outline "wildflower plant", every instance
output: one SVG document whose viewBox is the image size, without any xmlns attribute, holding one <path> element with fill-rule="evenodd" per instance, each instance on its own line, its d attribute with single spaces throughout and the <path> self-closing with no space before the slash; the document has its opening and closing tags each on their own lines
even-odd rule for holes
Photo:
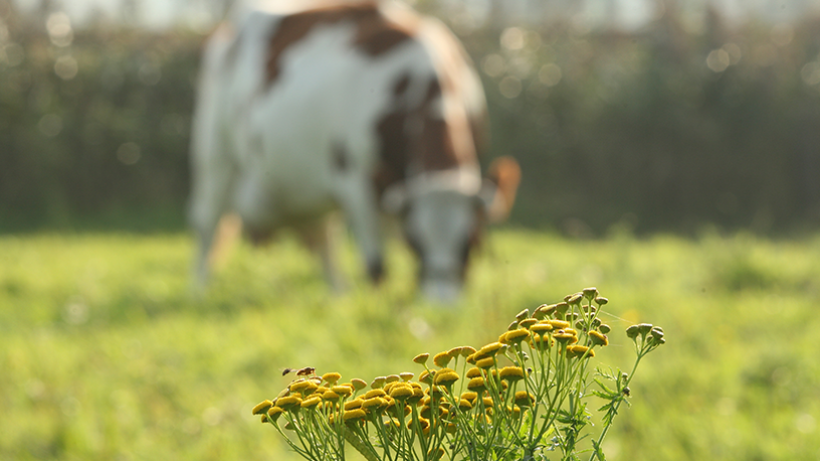
<svg viewBox="0 0 820 461">
<path fill-rule="evenodd" d="M 344 460 L 348 444 L 369 461 L 505 460 L 590 459 L 606 460 L 601 446 L 623 402 L 628 404 L 629 385 L 642 358 L 665 342 L 662 328 L 648 324 L 631 325 L 625 333 L 635 346 L 636 359 L 630 373 L 599 368 L 591 372 L 591 361 L 609 342 L 610 327 L 600 321 L 601 308 L 609 302 L 593 287 L 566 297 L 562 302 L 522 311 L 496 341 L 477 348 L 463 345 L 431 356 L 425 352 L 412 359 L 421 369 L 416 380 L 413 371 L 375 378 L 369 384 L 358 378 L 342 384 L 339 372 L 299 377 L 273 399 L 263 401 L 253 409 L 263 423 L 272 425 L 295 451 L 310 461 Z M 591 438 L 591 404 L 600 406 L 603 427 L 596 438 Z"/>
</svg>

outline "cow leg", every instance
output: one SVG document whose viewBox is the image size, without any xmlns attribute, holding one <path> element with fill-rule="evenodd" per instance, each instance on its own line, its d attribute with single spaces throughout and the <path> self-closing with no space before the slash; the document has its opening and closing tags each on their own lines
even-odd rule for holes
<svg viewBox="0 0 820 461">
<path fill-rule="evenodd" d="M 378 205 L 375 191 L 370 180 L 364 177 L 358 177 L 351 175 L 342 182 L 340 189 L 340 204 L 347 218 L 360 251 L 364 258 L 368 275 L 372 282 L 379 283 L 384 275 L 383 252 L 383 244 L 380 226 L 381 226 Z"/>
<path fill-rule="evenodd" d="M 220 220 L 229 209 L 235 177 L 234 168 L 204 168 L 199 171 L 195 171 L 194 184 L 191 200 L 189 220 L 197 238 L 197 246 L 193 272 L 194 287 L 198 292 L 203 289 L 209 277 L 212 247 L 220 229 Z"/>
<path fill-rule="evenodd" d="M 300 234 L 303 240 L 310 250 L 319 256 L 322 266 L 323 274 L 326 281 L 333 291 L 337 293 L 344 291 L 346 285 L 338 269 L 336 257 L 336 238 L 338 235 L 337 216 L 331 216 L 320 221 L 317 225 L 307 227 L 301 230 Z"/>
</svg>

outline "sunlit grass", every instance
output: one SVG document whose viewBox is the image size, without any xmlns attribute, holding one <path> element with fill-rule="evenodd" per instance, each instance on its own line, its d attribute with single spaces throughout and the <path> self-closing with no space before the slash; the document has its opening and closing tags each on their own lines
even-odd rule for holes
<svg viewBox="0 0 820 461">
<path fill-rule="evenodd" d="M 711 235 L 692 241 L 664 236 L 639 241 L 621 234 L 602 241 L 575 241 L 523 231 L 493 233 L 472 267 L 468 292 L 461 304 L 447 310 L 423 303 L 415 298 L 412 258 L 399 243 L 391 245 L 388 282 L 374 290 L 366 285 L 352 247 L 345 247 L 341 260 L 351 288 L 339 296 L 324 287 L 318 263 L 289 237 L 265 250 L 238 246 L 203 297 L 193 297 L 187 289 L 192 243 L 187 235 L 142 236 L 118 234 L 0 236 L 0 459 L 182 459 L 296 459 L 273 432 L 249 413 L 252 406 L 290 382 L 280 374 L 283 367 L 311 366 L 366 378 L 398 370 L 420 351 L 436 352 L 458 344 L 482 344 L 497 338 L 498 326 L 522 309 L 553 301 L 583 286 L 596 285 L 614 301 L 606 309 L 613 314 L 607 363 L 626 367 L 632 347 L 621 331 L 632 322 L 645 319 L 664 326 L 669 344 L 646 359 L 631 386 L 633 407 L 623 408 L 606 446 L 609 460 L 756 459 L 813 459 L 820 456 L 820 365 L 816 359 L 820 276 L 820 239 L 776 243 L 745 236 L 727 238 Z"/>
</svg>

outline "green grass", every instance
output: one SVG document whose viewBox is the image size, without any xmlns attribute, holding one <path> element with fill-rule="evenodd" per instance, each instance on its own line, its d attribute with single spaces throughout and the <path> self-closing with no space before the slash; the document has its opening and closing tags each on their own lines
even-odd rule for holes
<svg viewBox="0 0 820 461">
<path fill-rule="evenodd" d="M 632 387 L 632 407 L 623 409 L 605 445 L 610 460 L 799 460 L 820 458 L 820 364 L 817 357 L 820 327 L 820 239 L 772 242 L 742 235 L 729 238 L 707 235 L 694 241 L 662 236 L 641 240 L 618 234 L 602 241 L 575 241 L 523 231 L 500 231 L 492 234 L 472 267 L 469 289 L 462 304 L 447 310 L 418 301 L 414 292 L 412 259 L 400 243 L 392 243 L 388 282 L 375 290 L 365 284 L 352 248 L 346 247 L 341 260 L 352 287 L 339 296 L 325 288 L 317 262 L 288 237 L 268 249 L 236 248 L 204 297 L 193 297 L 187 289 L 192 243 L 187 235 L 92 234 L 0 236 L 0 460 L 52 459 L 71 460 L 295 460 L 275 433 L 249 414 L 254 403 L 274 395 L 290 381 L 279 373 L 283 367 L 315 366 L 319 372 L 340 371 L 345 379 L 419 370 L 409 360 L 419 352 L 437 352 L 463 343 L 478 346 L 495 339 L 520 310 L 559 300 L 564 295 L 595 284 L 610 301 L 611 345 L 594 359 L 606 365 L 628 367 L 633 350 L 622 330 L 636 320 L 663 325 L 668 343 L 644 360 Z"/>
</svg>

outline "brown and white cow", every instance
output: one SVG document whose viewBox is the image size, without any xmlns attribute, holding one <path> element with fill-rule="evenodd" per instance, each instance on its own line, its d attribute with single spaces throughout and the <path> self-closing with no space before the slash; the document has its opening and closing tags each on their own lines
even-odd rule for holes
<svg viewBox="0 0 820 461">
<path fill-rule="evenodd" d="M 277 11 L 261 3 L 237 8 L 232 21 L 219 27 L 206 45 L 193 125 L 192 142 L 193 185 L 189 217 L 200 241 L 195 274 L 200 284 L 208 277 L 208 259 L 220 218 L 230 211 L 238 214 L 252 239 L 284 226 L 297 227 L 319 249 L 329 281 L 336 284 L 330 249 L 323 230 L 328 213 L 339 208 L 346 216 L 371 278 L 377 282 L 383 275 L 383 243 L 380 221 L 381 209 L 400 215 L 407 239 L 420 260 L 420 283 L 425 294 L 445 301 L 459 295 L 470 250 L 475 245 L 484 222 L 505 219 L 514 199 L 520 173 L 516 162 L 508 158 L 494 164 L 488 181 L 481 179 L 478 158 L 485 132 L 485 102 L 479 79 L 459 42 L 441 22 L 422 17 L 400 4 L 369 2 L 328 5 L 295 11 Z"/>
</svg>

